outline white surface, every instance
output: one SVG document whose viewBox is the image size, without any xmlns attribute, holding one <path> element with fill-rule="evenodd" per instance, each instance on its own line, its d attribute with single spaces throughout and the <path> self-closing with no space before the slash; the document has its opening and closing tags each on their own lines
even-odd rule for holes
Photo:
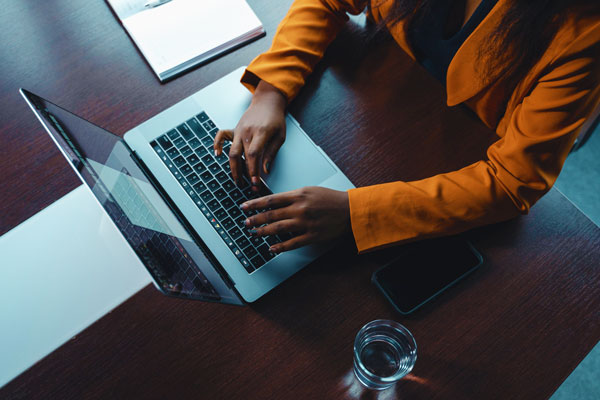
<svg viewBox="0 0 600 400">
<path fill-rule="evenodd" d="M 81 186 L 4 235 L 0 239 L 0 277 L 3 287 L 0 293 L 0 387 L 5 384 L 128 298 L 150 282 L 150 276 L 86 187 Z"/>
<path fill-rule="evenodd" d="M 127 0 L 108 0 L 121 19 L 122 23 L 157 75 L 162 79 L 225 50 L 261 33 L 262 24 L 245 0 L 174 0 L 157 7 L 138 11 L 141 1 Z"/>
</svg>

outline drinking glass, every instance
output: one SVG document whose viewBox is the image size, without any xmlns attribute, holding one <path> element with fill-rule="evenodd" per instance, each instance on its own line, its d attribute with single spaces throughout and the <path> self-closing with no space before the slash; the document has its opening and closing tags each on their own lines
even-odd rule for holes
<svg viewBox="0 0 600 400">
<path fill-rule="evenodd" d="M 382 390 L 390 387 L 410 372 L 414 366 L 417 356 L 417 346 L 412 334 L 402 325 L 397 322 L 389 320 L 374 320 L 362 327 L 356 337 L 354 344 L 354 372 L 358 380 L 369 389 Z"/>
</svg>

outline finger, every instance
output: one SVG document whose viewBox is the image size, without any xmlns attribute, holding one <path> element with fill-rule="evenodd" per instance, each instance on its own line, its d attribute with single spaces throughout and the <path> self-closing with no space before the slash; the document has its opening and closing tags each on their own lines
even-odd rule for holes
<svg viewBox="0 0 600 400">
<path fill-rule="evenodd" d="M 220 155 L 222 151 L 223 143 L 225 140 L 232 141 L 233 139 L 233 130 L 219 130 L 215 136 L 214 143 L 214 147 L 215 153 L 216 155 Z"/>
<path fill-rule="evenodd" d="M 277 221 L 267 225 L 252 230 L 251 234 L 259 236 L 269 236 L 286 233 L 293 232 L 303 232 L 303 230 L 300 226 L 296 220 L 288 219 L 284 219 L 286 220 Z"/>
<path fill-rule="evenodd" d="M 312 234 L 306 233 L 299 236 L 296 236 L 284 242 L 278 243 L 270 247 L 269 251 L 273 253 L 279 253 L 292 250 L 309 244 L 313 242 L 315 236 Z"/>
<path fill-rule="evenodd" d="M 255 199 L 242 203 L 240 207 L 244 210 L 258 210 L 270 208 L 279 208 L 290 204 L 294 201 L 295 195 L 293 191 L 287 192 L 269 195 Z"/>
<path fill-rule="evenodd" d="M 263 169 L 264 173 L 269 174 L 271 164 L 275 157 L 278 151 L 283 144 L 285 140 L 285 138 L 281 136 L 278 136 L 268 144 L 264 152 L 263 157 Z"/>
<path fill-rule="evenodd" d="M 284 208 L 279 208 L 263 212 L 250 217 L 245 220 L 245 225 L 248 227 L 253 227 L 262 225 L 266 224 L 270 224 L 281 220 L 290 219 L 292 216 L 290 211 L 288 207 Z"/>
<path fill-rule="evenodd" d="M 251 143 L 247 146 L 245 154 L 247 168 L 250 179 L 253 186 L 258 186 L 260 179 L 259 177 L 260 173 L 260 167 L 264 150 L 265 144 L 267 140 L 267 136 L 263 134 L 264 135 L 255 135 L 252 139 Z"/>
<path fill-rule="evenodd" d="M 240 135 L 234 134 L 232 144 L 230 149 L 229 156 L 230 167 L 234 181 L 239 184 L 241 180 L 243 173 L 243 163 L 241 158 L 243 151 L 243 147 Z"/>
</svg>

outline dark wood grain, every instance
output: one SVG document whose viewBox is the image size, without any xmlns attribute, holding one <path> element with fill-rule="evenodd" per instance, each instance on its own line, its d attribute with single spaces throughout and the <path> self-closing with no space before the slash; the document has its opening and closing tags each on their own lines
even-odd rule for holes
<svg viewBox="0 0 600 400">
<path fill-rule="evenodd" d="M 351 375 L 353 339 L 362 324 L 377 318 L 397 319 L 412 331 L 418 343 L 418 360 L 413 373 L 381 398 L 440 399 L 541 399 L 549 397 L 600 338 L 600 279 L 597 266 L 600 260 L 600 231 L 556 191 L 549 192 L 526 217 L 472 231 L 470 237 L 486 258 L 485 267 L 409 318 L 395 313 L 370 282 L 371 273 L 393 255 L 393 249 L 357 257 L 353 243 L 348 240 L 247 308 L 170 299 L 147 287 L 1 389 L 0 398 L 18 399 L 47 398 L 339 399 L 378 398 L 371 392 L 362 391 Z M 3 105 L 0 126 L 0 232 L 7 231 L 79 184 L 16 91 L 21 85 L 114 132 L 120 134 L 241 65 L 268 47 L 276 26 L 292 1 L 249 1 L 267 28 L 268 36 L 166 84 L 159 84 L 105 4 L 80 0 L 16 1 L 5 2 L 0 22 L 6 34 L 0 43 L 0 99 Z M 397 180 L 412 180 L 459 168 L 481 158 L 495 137 L 464 108 L 447 109 L 443 87 L 416 65 L 384 34 L 373 36 L 359 24 L 349 24 L 290 108 L 308 133 L 358 186 Z"/>
</svg>

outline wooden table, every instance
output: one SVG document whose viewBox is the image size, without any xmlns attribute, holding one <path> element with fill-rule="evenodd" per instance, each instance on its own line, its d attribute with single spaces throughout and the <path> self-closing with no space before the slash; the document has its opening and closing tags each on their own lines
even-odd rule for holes
<svg viewBox="0 0 600 400">
<path fill-rule="evenodd" d="M 548 398 L 600 338 L 600 231 L 559 193 L 553 190 L 525 217 L 470 232 L 471 239 L 485 256 L 486 266 L 410 318 L 395 313 L 370 282 L 371 273 L 393 255 L 393 249 L 357 257 L 353 243 L 345 242 L 248 308 L 169 299 L 149 286 L 1 389 L 0 398 L 47 398 L 341 399 L 376 398 L 375 393 L 362 391 L 351 375 L 353 337 L 362 325 L 376 318 L 396 319 L 412 330 L 418 344 L 418 360 L 412 374 L 380 398 L 427 399 Z M 249 1 L 268 31 L 268 36 L 166 84 L 159 84 L 104 2 L 76 0 L 4 1 L 0 24 L 3 28 L 0 50 L 0 234 L 9 230 L 80 184 L 16 90 L 23 86 L 119 135 L 236 68 L 268 48 L 278 22 L 292 1 Z M 333 46 L 290 109 L 312 138 L 322 147 L 357 186 L 396 180 L 413 180 L 460 168 L 483 157 L 494 136 L 467 110 L 446 108 L 443 88 L 384 35 L 370 37 L 360 25 L 350 24 Z"/>
</svg>

